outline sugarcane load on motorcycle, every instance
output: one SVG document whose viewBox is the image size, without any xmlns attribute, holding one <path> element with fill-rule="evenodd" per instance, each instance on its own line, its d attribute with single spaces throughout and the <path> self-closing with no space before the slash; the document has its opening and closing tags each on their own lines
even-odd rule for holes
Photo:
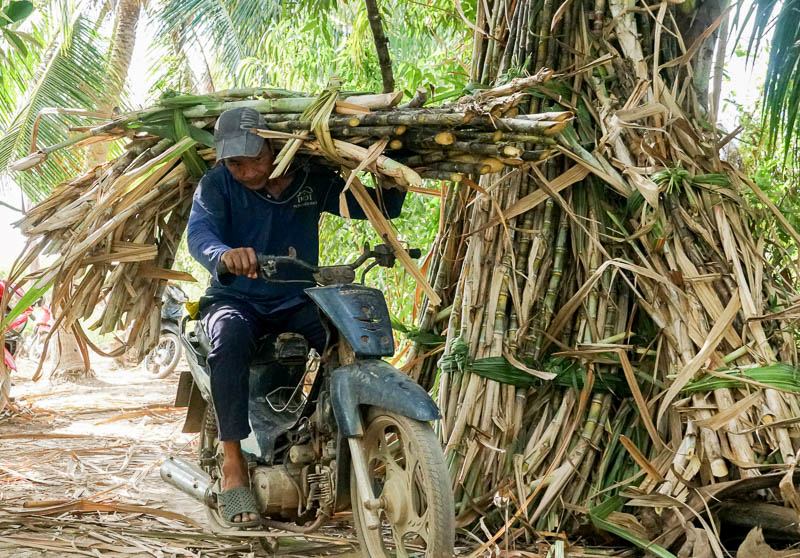
<svg viewBox="0 0 800 558">
<path fill-rule="evenodd" d="M 367 246 L 353 263 L 319 267 L 319 216 L 324 212 L 340 215 L 345 205 L 349 218 L 366 219 L 366 215 L 336 171 L 312 159 L 298 160 L 282 175 L 272 179 L 274 154 L 271 144 L 249 130 L 264 127 L 263 118 L 253 109 L 239 108 L 223 112 L 215 126 L 217 165 L 203 176 L 195 193 L 188 226 L 188 243 L 191 254 L 211 273 L 211 281 L 195 315 L 181 320 L 180 337 L 190 367 L 180 378 L 176 404 L 189 407 L 184 431 L 201 433 L 197 463 L 170 456 L 160 470 L 163 479 L 205 504 L 211 526 L 219 531 L 254 529 L 268 545 L 270 528 L 308 534 L 326 523 L 335 513 L 351 509 L 363 557 L 406 556 L 447 557 L 454 555 L 454 507 L 448 474 L 438 439 L 430 425 L 441 416 L 433 400 L 420 386 L 381 358 L 394 354 L 394 341 L 386 302 L 381 291 L 364 285 L 367 272 L 376 266 L 392 267 L 398 254 L 388 245 Z M 382 186 L 367 192 L 387 218 L 399 217 L 406 192 Z M 419 250 L 408 250 L 410 257 L 420 257 Z"/>
</svg>

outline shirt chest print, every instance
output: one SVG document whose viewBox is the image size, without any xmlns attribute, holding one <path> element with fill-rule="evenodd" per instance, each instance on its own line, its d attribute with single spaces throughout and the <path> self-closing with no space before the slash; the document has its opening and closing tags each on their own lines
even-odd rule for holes
<svg viewBox="0 0 800 558">
<path fill-rule="evenodd" d="M 314 192 L 310 186 L 305 185 L 301 189 L 297 194 L 292 204 L 292 209 L 297 209 L 316 205 L 316 201 L 315 197 Z"/>
</svg>

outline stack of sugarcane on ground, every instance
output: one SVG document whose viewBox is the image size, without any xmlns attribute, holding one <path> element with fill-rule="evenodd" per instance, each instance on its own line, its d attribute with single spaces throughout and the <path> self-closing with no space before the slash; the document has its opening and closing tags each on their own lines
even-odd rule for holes
<svg viewBox="0 0 800 558">
<path fill-rule="evenodd" d="M 533 86 L 528 108 L 533 113 L 570 110 L 577 118 L 556 147 L 558 156 L 451 186 L 445 196 L 444 216 L 428 265 L 428 277 L 441 301 L 424 301 L 418 327 L 428 340 L 415 344 L 405 370 L 435 393 L 444 416 L 440 429 L 455 494 L 457 522 L 483 541 L 481 551 L 533 541 L 543 534 L 609 532 L 660 556 L 724 554 L 720 541 L 760 522 L 796 538 L 800 505 L 794 475 L 799 442 L 800 390 L 794 321 L 799 314 L 795 253 L 800 237 L 756 185 L 719 157 L 719 148 L 731 139 L 707 124 L 709 116 L 700 86 L 708 65 L 699 48 L 711 34 L 699 34 L 678 8 L 662 4 L 661 13 L 616 2 L 553 2 L 549 0 L 479 1 L 472 78 L 482 82 L 541 67 L 555 68 L 555 78 Z M 533 141 L 525 151 L 545 150 L 547 144 Z"/>
<path fill-rule="evenodd" d="M 205 170 L 214 163 L 213 129 L 217 116 L 226 109 L 247 106 L 263 113 L 266 124 L 258 133 L 271 140 L 278 151 L 274 176 L 289 171 L 296 156 L 310 157 L 348 172 L 348 188 L 357 198 L 384 239 L 401 247 L 389 224 L 364 192 L 358 177 L 363 170 L 396 187 L 425 192 L 423 177 L 460 181 L 467 175 L 495 172 L 554 156 L 560 133 L 569 126 L 572 115 L 568 110 L 541 114 L 522 114 L 518 106 L 529 97 L 529 86 L 549 80 L 552 73 L 545 71 L 443 106 L 424 108 L 427 98 L 421 93 L 400 107 L 402 94 L 358 95 L 341 93 L 335 83 L 313 98 L 278 89 L 229 90 L 206 96 L 167 95 L 155 106 L 94 127 L 74 128 L 70 139 L 57 145 L 41 147 L 11 167 L 20 172 L 35 167 L 57 149 L 77 149 L 100 141 L 124 141 L 123 155 L 57 187 L 48 198 L 31 209 L 18 225 L 31 241 L 15 266 L 16 283 L 29 288 L 26 303 L 52 287 L 57 328 L 72 328 L 80 342 L 102 352 L 86 337 L 82 323 L 102 333 L 125 331 L 126 338 L 113 355 L 128 351 L 142 356 L 155 344 L 159 334 L 159 299 L 166 280 L 186 280 L 191 278 L 170 269 L 188 217 L 194 187 Z M 435 301 L 436 294 L 404 250 L 400 258 Z M 23 275 L 39 255 L 58 255 L 52 263 L 34 273 Z M 527 149 L 534 141 L 537 149 Z"/>
</svg>

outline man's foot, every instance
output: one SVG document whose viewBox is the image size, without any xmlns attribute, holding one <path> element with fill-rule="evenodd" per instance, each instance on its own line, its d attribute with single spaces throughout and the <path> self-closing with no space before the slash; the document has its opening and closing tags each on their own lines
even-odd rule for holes
<svg viewBox="0 0 800 558">
<path fill-rule="evenodd" d="M 236 441 L 234 442 L 223 442 L 223 449 L 224 459 L 222 467 L 223 477 L 221 487 L 223 491 L 239 487 L 244 487 L 249 489 L 249 474 L 247 462 L 241 451 L 240 442 Z M 255 513 L 242 513 L 234 516 L 232 520 L 234 523 L 249 522 L 258 520 L 259 516 Z"/>
</svg>

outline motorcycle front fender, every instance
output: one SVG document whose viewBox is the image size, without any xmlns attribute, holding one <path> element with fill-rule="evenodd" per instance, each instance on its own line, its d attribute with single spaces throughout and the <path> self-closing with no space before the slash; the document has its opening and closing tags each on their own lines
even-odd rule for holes
<svg viewBox="0 0 800 558">
<path fill-rule="evenodd" d="M 171 320 L 162 320 L 161 325 L 161 332 L 162 334 L 166 332 L 176 334 L 174 335 L 181 336 L 181 329 L 178 323 Z"/>
<path fill-rule="evenodd" d="M 386 362 L 378 359 L 363 360 L 338 368 L 332 372 L 330 386 L 331 404 L 338 429 L 336 487 L 335 507 L 338 512 L 350 507 L 350 452 L 346 438 L 363 435 L 362 407 L 371 406 L 381 408 L 420 421 L 432 421 L 441 418 L 439 409 L 425 390 L 410 378 Z"/>
<path fill-rule="evenodd" d="M 425 390 L 406 375 L 396 369 L 385 361 L 375 359 L 363 360 L 335 369 L 331 375 L 331 403 L 340 434 L 345 438 L 363 435 L 363 427 L 361 419 L 361 406 L 378 407 L 418 421 L 432 421 L 441 417 L 438 407 Z"/>
</svg>

